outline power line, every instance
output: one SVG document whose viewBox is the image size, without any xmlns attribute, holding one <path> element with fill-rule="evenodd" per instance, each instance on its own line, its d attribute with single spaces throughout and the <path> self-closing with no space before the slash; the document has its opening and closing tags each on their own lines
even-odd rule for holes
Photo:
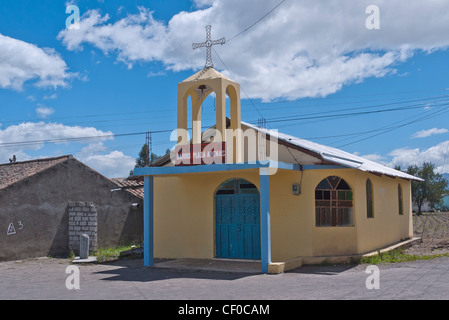
<svg viewBox="0 0 449 320">
<path fill-rule="evenodd" d="M 242 86 L 240 86 L 240 88 L 243 92 L 247 98 L 249 100 L 251 104 L 260 116 L 261 116 L 262 120 L 265 120 L 265 118 L 258 109 L 255 105 L 252 100 L 246 93 Z M 227 66 L 221 58 L 213 47 L 212 48 L 219 59 L 224 66 L 232 76 L 235 80 L 236 78 L 232 72 Z M 268 125 L 269 127 L 269 124 Z"/>
<path fill-rule="evenodd" d="M 252 104 L 254 108 L 265 121 L 274 123 L 303 121 L 310 120 L 318 120 L 322 121 L 346 118 L 357 116 L 364 115 L 397 111 L 407 111 L 413 109 L 418 109 L 429 106 L 438 108 L 437 115 L 444 111 L 439 109 L 448 105 L 448 100 L 441 99 L 449 97 L 447 94 L 442 96 L 430 97 L 368 106 L 364 106 L 363 109 L 378 108 L 384 106 L 393 106 L 393 108 L 388 108 L 379 110 L 363 111 L 343 113 L 337 113 L 337 111 L 332 111 L 308 113 L 301 117 L 295 117 L 295 114 L 288 117 L 264 118 L 253 102 Z M 63 138 L 47 139 L 28 141 L 20 141 L 4 143 L 0 143 L 0 147 L 23 146 L 44 143 L 53 143 L 76 142 L 102 139 L 106 139 L 114 137 L 121 137 L 139 135 L 143 135 L 150 131 L 146 130 L 141 132 L 135 132 L 115 134 L 104 134 L 81 137 Z M 319 137 L 305 138 L 303 139 L 320 139 L 340 137 L 349 137 L 382 131 L 378 134 L 372 136 L 376 136 L 418 121 L 423 121 L 434 116 L 430 114 L 401 125 L 382 128 L 355 133 Z M 151 131 L 152 134 L 173 132 L 172 128 L 164 130 Z M 79 118 L 98 117 L 103 115 L 95 114 L 73 117 L 74 118 Z M 361 139 L 339 146 L 341 147 L 369 139 L 370 137 Z M 359 108 L 347 108 L 338 110 L 338 112 L 348 110 L 361 109 Z M 217 55 L 222 63 L 232 75 L 232 70 L 229 70 L 221 58 Z M 121 115 L 130 113 L 115 113 L 109 115 Z M 107 122 L 107 120 L 97 120 L 94 122 Z M 55 131 L 55 128 L 50 130 L 40 130 L 43 131 Z M 150 123 L 143 123 L 140 125 L 150 125 Z M 412 102 L 419 102 L 421 103 L 409 104 Z M 147 113 L 145 112 L 134 112 L 137 113 Z M 127 119 L 120 119 L 122 122 Z M 131 123 L 135 127 L 136 123 Z M 32 129 L 34 132 L 39 130 Z M 73 118 L 71 117 L 62 117 L 65 118 Z M 246 92 L 242 89 L 246 96 Z M 252 100 L 248 98 L 251 103 Z M 210 127 L 205 126 L 206 129 Z"/>
<path fill-rule="evenodd" d="M 37 140 L 29 141 L 31 140 L 24 141 L 20 141 L 0 143 L 0 147 L 25 146 L 38 144 L 49 143 L 55 143 L 76 142 L 94 140 L 102 140 L 108 138 L 123 137 L 130 136 L 143 135 L 150 136 L 150 142 L 152 138 L 152 134 L 169 133 L 173 132 L 173 129 L 167 129 L 163 130 L 158 130 L 138 132 L 128 133 L 112 134 L 96 135 L 80 137 L 64 138 L 47 139 Z M 206 129 L 211 128 L 208 126 L 203 126 L 202 129 Z M 193 128 L 187 128 L 187 130 L 191 130 Z"/>
<path fill-rule="evenodd" d="M 160 107 L 161 110 L 157 110 L 137 112 L 116 113 L 104 114 L 91 114 L 61 117 L 50 117 L 46 119 L 40 119 L 36 118 L 15 120 L 3 120 L 2 124 L 11 123 L 19 123 L 37 121 L 41 122 L 45 121 L 49 121 L 71 119 L 93 118 L 104 117 L 119 116 L 136 114 L 159 113 L 166 113 L 168 109 L 172 109 L 169 107 Z M 340 109 L 337 111 L 340 111 L 363 108 L 371 108 L 390 105 L 402 104 L 411 102 L 424 101 L 440 98 L 449 97 L 446 95 L 441 96 L 435 96 L 418 99 L 401 101 L 382 104 L 351 108 L 344 109 Z M 142 117 L 138 118 L 124 118 L 108 120 L 97 120 L 78 122 L 80 121 L 65 123 L 67 125 L 97 123 L 118 121 L 122 122 L 142 119 Z M 301 108 L 316 107 L 320 107 L 329 105 L 333 106 L 339 104 L 349 104 L 365 102 L 355 100 L 357 101 L 352 101 L 336 103 L 330 103 L 326 104 L 320 103 L 296 106 Z M 259 114 L 260 116 L 260 110 L 275 110 L 278 114 L 280 107 L 271 107 L 269 108 L 257 108 Z M 272 104 L 298 103 L 295 101 L 278 101 L 269 103 Z M 265 104 L 267 103 L 259 103 L 249 99 L 249 104 L 256 105 Z M 165 118 L 167 115 L 161 116 L 152 116 L 151 119 Z M 346 97 L 335 97 L 333 98 L 346 99 Z M 391 94 L 398 94 L 401 92 L 392 92 Z M 437 90 L 443 90 L 442 88 Z M 330 97 L 325 99 L 331 99 Z M 242 105 L 246 105 L 244 102 Z M 159 120 L 157 123 L 161 123 Z"/>
<path fill-rule="evenodd" d="M 312 116 L 284 118 L 276 118 L 268 120 L 268 122 L 273 123 L 304 120 L 316 119 L 335 118 L 339 118 L 351 116 L 355 116 L 371 114 L 390 112 L 397 111 L 401 111 L 413 109 L 422 109 L 422 104 L 418 105 L 405 107 L 394 108 L 378 110 L 358 112 L 349 113 L 335 114 Z"/>
<path fill-rule="evenodd" d="M 341 148 L 350 145 L 367 140 L 372 138 L 389 132 L 403 127 L 420 121 L 426 120 L 433 117 L 437 116 L 446 111 L 447 112 L 449 108 L 449 106 L 445 108 L 437 111 L 431 114 L 415 120 L 397 126 L 386 130 L 380 133 L 375 134 L 355 141 L 338 146 L 338 148 Z"/>
<path fill-rule="evenodd" d="M 0 143 L 0 146 L 22 146 L 43 143 L 53 143 L 74 142 L 117 137 L 141 135 L 149 133 L 153 134 L 162 133 L 169 133 L 174 131 L 171 129 L 166 129 L 164 130 L 158 130 L 128 133 L 114 134 L 106 134 L 89 136 L 68 138 L 49 139 L 28 141 L 21 141 L 4 143 Z M 422 104 L 403 107 L 360 112 L 337 114 L 329 114 L 286 119 L 278 119 L 280 118 L 269 119 L 263 118 L 268 122 L 276 122 L 299 121 L 313 119 L 339 118 L 357 116 L 376 113 L 380 113 L 396 111 L 404 111 L 406 110 L 422 108 Z M 447 102 L 438 106 L 440 107 L 449 105 Z M 372 133 L 372 130 L 361 133 Z M 203 125 L 203 129 L 210 128 Z M 409 122 L 414 124 L 415 121 Z M 446 102 L 446 100 L 438 102 Z M 339 136 L 345 136 L 344 134 Z"/>
<path fill-rule="evenodd" d="M 47 139 L 43 140 L 25 141 L 10 142 L 4 143 L 0 143 L 0 147 L 20 146 L 24 146 L 37 144 L 48 143 L 56 143 L 73 142 L 93 140 L 99 140 L 107 138 L 120 137 L 146 134 L 146 132 L 138 132 L 136 133 L 111 134 L 104 135 L 100 135 L 80 137 L 67 138 Z"/>
<path fill-rule="evenodd" d="M 332 106 L 333 107 L 337 105 L 359 104 L 358 106 L 346 109 L 338 109 L 338 111 L 348 110 L 355 109 L 361 109 L 372 108 L 391 105 L 401 104 L 415 102 L 432 100 L 442 98 L 449 98 L 449 95 L 444 95 L 440 96 L 435 96 L 417 99 L 397 101 L 380 104 L 370 105 L 365 106 L 360 104 L 367 102 L 373 103 L 373 100 L 369 100 L 357 101 L 341 102 L 337 103 L 333 102 L 327 103 L 319 103 L 311 104 L 303 105 L 305 104 L 296 105 L 295 107 L 305 108 L 318 107 Z M 296 101 L 281 101 L 279 102 L 271 102 L 271 104 L 299 103 Z M 260 108 L 260 110 L 275 110 L 279 111 L 279 105 L 274 107 Z M 375 101 L 384 101 L 384 99 L 380 100 L 374 100 Z M 292 108 L 289 105 L 288 108 Z"/>
<path fill-rule="evenodd" d="M 449 104 L 443 104 L 439 106 L 432 109 L 429 109 L 422 114 L 416 114 L 405 118 L 400 121 L 394 122 L 396 123 L 389 126 L 384 126 L 380 128 L 379 128 L 375 131 L 383 131 L 391 129 L 399 128 L 400 127 L 404 124 L 411 122 L 410 124 L 415 123 L 420 121 L 424 121 L 430 118 L 432 118 L 440 114 L 440 112 L 444 112 L 447 108 L 445 107 Z M 346 141 L 351 138 L 349 137 L 335 142 L 333 143 L 338 143 Z M 360 134 L 360 137 L 361 136 L 367 133 L 362 133 L 364 134 Z"/>
<path fill-rule="evenodd" d="M 378 113 L 394 111 L 402 111 L 412 109 L 418 109 L 424 106 L 444 102 L 448 100 L 441 100 L 439 101 L 435 101 L 418 104 L 409 105 L 401 107 L 381 110 L 339 114 L 327 114 L 323 115 L 324 112 L 305 113 L 303 117 L 294 117 L 297 115 L 289 115 L 288 117 L 272 118 L 266 118 L 271 122 L 300 121 L 314 119 L 318 119 L 340 117 L 345 117 L 354 115 L 374 113 Z M 96 129 L 106 127 L 124 127 L 131 126 L 135 127 L 139 125 L 151 125 L 156 123 L 161 124 L 161 121 L 153 122 L 134 122 L 134 120 L 139 120 L 143 118 L 121 118 L 123 119 L 107 120 L 99 120 L 84 122 L 76 122 L 61 124 L 54 124 L 57 126 L 65 126 L 61 128 L 55 128 L 49 129 L 45 127 L 51 124 L 45 122 L 37 123 L 31 128 L 33 132 L 46 131 L 52 131 L 50 132 L 66 130 L 66 126 L 84 124 L 108 123 L 108 126 L 95 126 Z M 365 109 L 376 108 L 389 105 L 396 105 L 414 101 L 423 101 L 429 99 L 423 99 L 419 100 L 415 100 L 403 101 L 395 103 L 389 103 L 362 107 Z M 349 110 L 361 109 L 358 107 L 352 107 L 354 108 L 339 109 L 337 112 Z M 109 125 L 115 121 L 119 121 L 121 123 L 117 125 Z M 132 124 L 125 124 L 124 121 L 133 121 Z M 35 129 L 43 126 L 43 130 Z M 156 119 L 160 117 L 151 117 L 151 119 Z M 318 116 L 312 116 L 314 115 L 320 115 Z"/>
<path fill-rule="evenodd" d="M 247 31 L 253 27 L 269 15 L 285 2 L 287 0 L 283 0 L 273 8 L 263 16 L 255 22 L 245 29 L 232 37 L 226 41 L 228 42 L 234 39 Z"/>
<path fill-rule="evenodd" d="M 393 129 L 399 128 L 404 125 L 400 124 L 402 125 L 399 125 L 384 127 L 379 128 L 365 131 L 349 133 L 335 135 L 319 136 L 306 137 L 298 138 L 292 138 L 289 140 L 313 140 L 326 139 L 343 137 L 360 136 L 367 134 L 381 131 L 385 131 L 390 129 L 395 130 Z M 427 120 L 428 115 L 419 119 L 423 120 Z M 339 142 L 343 141 L 344 140 L 340 140 Z M 439 111 L 443 111 L 445 110 L 441 110 Z M 343 139 L 346 140 L 348 139 Z"/>
<path fill-rule="evenodd" d="M 153 112 L 164 112 L 167 110 L 151 110 L 153 111 L 132 112 L 120 113 L 102 114 L 80 115 L 73 116 L 59 117 L 50 117 L 45 119 L 37 118 L 26 119 L 18 120 L 14 120 L 2 121 L 3 125 L 5 123 L 10 123 L 32 121 L 54 120 L 64 120 L 68 119 L 87 118 L 103 117 L 108 116 L 119 116 L 135 114 L 143 114 Z"/>
</svg>

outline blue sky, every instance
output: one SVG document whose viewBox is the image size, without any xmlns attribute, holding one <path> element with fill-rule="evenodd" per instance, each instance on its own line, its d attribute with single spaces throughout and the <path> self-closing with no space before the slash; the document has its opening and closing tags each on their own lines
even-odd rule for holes
<svg viewBox="0 0 449 320">
<path fill-rule="evenodd" d="M 0 164 L 16 153 L 20 160 L 71 154 L 108 176 L 125 176 L 133 166 L 133 162 L 145 140 L 144 132 L 176 129 L 176 84 L 202 68 L 205 60 L 205 50 L 192 50 L 191 43 L 204 41 L 206 24 L 212 24 L 212 37 L 232 39 L 226 45 L 214 47 L 214 67 L 242 85 L 242 120 L 256 124 L 262 115 L 273 129 L 364 156 L 391 166 L 431 161 L 443 172 L 449 172 L 449 158 L 446 165 L 449 110 L 446 105 L 449 100 L 449 5 L 444 1 L 422 2 L 376 1 L 380 14 L 380 29 L 368 30 L 365 25 L 367 6 L 372 3 L 361 1 L 319 2 L 285 0 L 277 9 L 254 24 L 282 1 L 228 0 L 162 1 L 71 1 L 43 0 L 39 1 L 5 0 L 0 2 Z M 81 17 L 79 30 L 66 30 L 67 5 L 78 5 Z M 173 146 L 168 133 L 154 133 L 153 148 L 158 155 Z M 214 125 L 214 100 L 209 97 L 203 105 L 203 125 Z M 75 140 L 73 139 L 103 135 L 103 139 Z"/>
</svg>

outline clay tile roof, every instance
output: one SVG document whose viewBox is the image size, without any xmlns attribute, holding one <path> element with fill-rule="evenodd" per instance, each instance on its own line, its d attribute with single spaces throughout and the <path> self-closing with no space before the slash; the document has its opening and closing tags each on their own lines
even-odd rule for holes
<svg viewBox="0 0 449 320">
<path fill-rule="evenodd" d="M 129 192 L 135 196 L 142 199 L 144 198 L 144 193 L 143 180 L 131 180 L 124 178 L 111 178 L 110 180 L 116 184 L 119 188 L 121 188 L 126 191 Z"/>
<path fill-rule="evenodd" d="M 0 190 L 12 185 L 24 179 L 28 178 L 32 176 L 48 169 L 71 158 L 73 156 L 67 155 L 65 156 L 50 158 L 33 160 L 13 163 L 0 164 Z"/>
</svg>

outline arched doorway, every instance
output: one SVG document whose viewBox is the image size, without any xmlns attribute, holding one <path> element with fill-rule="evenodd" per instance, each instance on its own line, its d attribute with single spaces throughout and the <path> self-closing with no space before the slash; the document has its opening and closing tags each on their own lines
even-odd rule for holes
<svg viewBox="0 0 449 320">
<path fill-rule="evenodd" d="M 260 194 L 256 186 L 247 180 L 241 179 L 233 179 L 225 182 L 220 186 L 215 195 L 216 248 L 216 258 L 243 259 L 250 259 L 259 260 L 261 256 L 260 231 Z"/>
</svg>

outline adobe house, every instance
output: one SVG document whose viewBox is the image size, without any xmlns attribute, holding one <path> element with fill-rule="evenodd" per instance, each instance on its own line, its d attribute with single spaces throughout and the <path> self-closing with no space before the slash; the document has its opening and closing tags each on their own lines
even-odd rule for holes
<svg viewBox="0 0 449 320">
<path fill-rule="evenodd" d="M 92 250 L 102 247 L 113 247 L 123 243 L 140 242 L 143 238 L 142 222 L 143 222 L 142 184 L 124 179 L 109 179 L 105 177 L 71 156 L 58 157 L 11 163 L 0 165 L 0 261 L 38 257 L 66 255 L 71 249 L 78 255 L 79 245 L 79 235 L 85 233 L 89 235 Z"/>
<path fill-rule="evenodd" d="M 379 249 L 413 237 L 412 216 L 411 181 L 420 179 L 347 152 L 241 122 L 240 109 L 240 85 L 209 66 L 178 84 L 178 143 L 172 153 L 159 160 L 154 167 L 136 169 L 134 175 L 144 177 L 144 262 L 147 267 L 153 265 L 154 258 L 250 259 L 260 261 L 262 272 L 268 272 L 280 264 L 298 266 L 304 258 L 356 255 Z M 209 130 L 201 132 L 201 104 L 212 91 L 216 93 L 216 126 Z M 192 138 L 188 135 L 187 100 L 191 100 L 192 116 Z M 226 107 L 231 118 L 226 118 Z"/>
</svg>

